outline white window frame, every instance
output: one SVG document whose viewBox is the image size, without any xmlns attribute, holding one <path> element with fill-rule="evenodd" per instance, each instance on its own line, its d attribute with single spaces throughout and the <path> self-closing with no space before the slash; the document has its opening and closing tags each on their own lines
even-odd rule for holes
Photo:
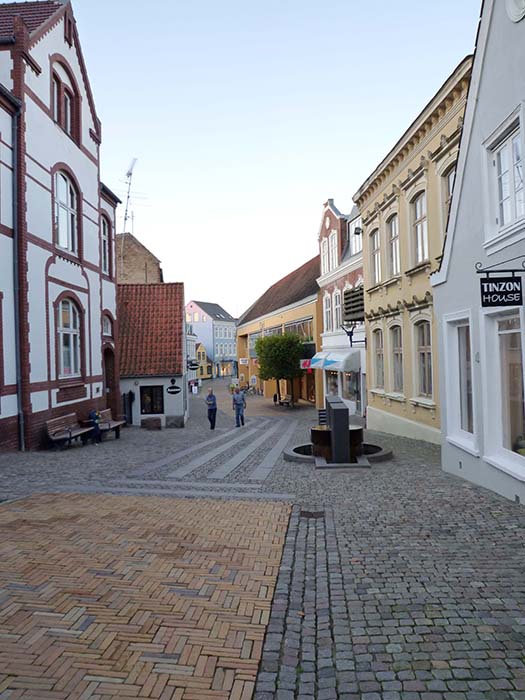
<svg viewBox="0 0 525 700">
<path fill-rule="evenodd" d="M 392 363 L 391 370 L 391 388 L 393 393 L 400 395 L 404 395 L 404 363 L 403 327 L 400 319 L 388 327 L 389 337 L 389 344 Z M 396 355 L 399 356 L 401 365 L 401 386 L 396 386 Z M 399 330 L 400 336 L 400 349 L 399 352 L 394 344 L 394 331 Z"/>
<path fill-rule="evenodd" d="M 326 274 L 329 270 L 328 269 L 328 263 L 329 259 L 328 254 L 328 240 L 326 237 L 321 240 L 321 270 L 322 274 Z"/>
<path fill-rule="evenodd" d="M 374 378 L 374 388 L 379 389 L 384 391 L 385 387 L 385 364 L 384 360 L 385 346 L 385 336 L 383 328 L 374 328 L 372 332 L 372 340 L 373 338 L 372 347 L 373 356 Z M 381 345 L 378 344 L 378 338 L 381 338 Z"/>
<path fill-rule="evenodd" d="M 358 218 L 349 223 L 348 227 L 349 235 L 349 243 L 351 257 L 362 252 L 363 246 L 363 236 L 362 223 L 360 218 Z M 362 232 L 359 234 L 355 234 L 355 229 L 360 228 Z"/>
<path fill-rule="evenodd" d="M 442 320 L 443 326 L 443 349 L 444 357 L 443 366 L 446 385 L 444 393 L 444 398 L 446 407 L 445 438 L 448 442 L 475 456 L 479 456 L 479 431 L 477 402 L 478 390 L 476 379 L 474 345 L 474 331 L 470 309 L 464 309 L 454 313 L 444 315 Z M 459 327 L 470 326 L 470 344 L 471 366 L 473 426 L 473 433 L 461 429 L 461 401 L 459 341 Z"/>
<path fill-rule="evenodd" d="M 67 174 L 62 171 L 58 171 L 55 175 L 55 212 L 56 240 L 57 246 L 78 256 L 78 225 L 79 221 L 78 206 L 78 197 L 76 188 Z M 64 200 L 60 199 L 61 179 L 65 185 L 67 192 Z"/>
<path fill-rule="evenodd" d="M 334 230 L 332 230 L 329 236 L 329 272 L 337 268 L 338 264 L 337 236 L 337 232 Z"/>
<path fill-rule="evenodd" d="M 523 101 L 506 117 L 483 142 L 481 146 L 482 177 L 484 194 L 482 198 L 484 205 L 484 247 L 488 255 L 495 253 L 513 244 L 525 239 L 525 220 L 524 216 L 501 227 L 497 221 L 499 219 L 497 207 L 498 198 L 497 183 L 495 177 L 496 173 L 494 153 L 510 134 L 519 128 L 521 145 L 522 163 L 525 153 L 525 101 Z"/>
<path fill-rule="evenodd" d="M 389 274 L 390 278 L 396 277 L 400 275 L 400 250 L 399 227 L 399 217 L 397 213 L 393 213 L 388 219 L 386 223 L 388 238 L 388 254 Z M 395 221 L 395 232 L 393 232 L 393 224 Z"/>
<path fill-rule="evenodd" d="M 421 190 L 412 198 L 411 203 L 412 239 L 412 243 L 414 254 L 414 265 L 419 265 L 429 260 L 428 218 L 428 209 L 427 194 L 426 190 Z M 418 202 L 423 202 L 423 211 L 418 215 Z"/>
<path fill-rule="evenodd" d="M 381 244 L 380 229 L 378 227 L 369 234 L 370 248 L 370 259 L 371 273 L 372 287 L 381 283 Z M 377 246 L 374 245 L 377 241 Z"/>
<path fill-rule="evenodd" d="M 503 430 L 501 422 L 503 413 L 501 391 L 494 391 L 495 382 L 485 381 L 482 387 L 484 444 L 483 445 L 483 459 L 488 463 L 525 483 L 525 458 L 503 447 Z M 501 386 L 500 377 L 501 364 L 500 347 L 497 322 L 505 317 L 519 315 L 521 329 L 522 361 L 525 368 L 525 308 L 513 307 L 503 312 L 501 310 L 483 309 L 480 318 L 480 337 L 485 340 L 481 350 L 481 374 L 486 377 L 498 377 L 497 386 Z"/>
<path fill-rule="evenodd" d="M 58 306 L 57 330 L 58 338 L 59 370 L 59 378 L 63 379 L 67 379 L 81 376 L 81 315 L 76 303 L 72 300 L 67 298 L 61 300 Z M 71 358 L 71 372 L 65 372 L 65 337 L 69 338 Z M 69 326 L 62 325 L 62 307 L 66 305 L 69 309 L 69 314 L 71 321 Z"/>
<path fill-rule="evenodd" d="M 107 337 L 111 337 L 113 336 L 112 327 L 113 326 L 112 322 L 110 318 L 107 314 L 104 314 L 102 318 L 103 334 L 103 335 Z"/>
<path fill-rule="evenodd" d="M 323 312 L 324 328 L 324 332 L 327 333 L 332 332 L 333 328 L 332 323 L 332 307 L 331 298 L 329 294 L 325 294 L 323 302 Z"/>
<path fill-rule="evenodd" d="M 414 361 L 415 385 L 416 390 L 414 399 L 428 401 L 432 401 L 435 393 L 434 378 L 434 355 L 433 348 L 432 319 L 423 317 L 413 320 L 414 354 Z M 430 372 L 431 392 L 424 393 L 421 380 L 420 363 L 420 357 L 423 353 L 420 348 L 430 348 Z M 424 324 L 428 324 L 429 330 L 429 344 L 424 346 L 419 345 L 420 327 Z M 428 355 L 428 350 L 423 351 Z"/>
<path fill-rule="evenodd" d="M 110 226 L 108 220 L 103 215 L 101 222 L 101 227 L 102 259 L 102 270 L 103 274 L 110 275 Z"/>
<path fill-rule="evenodd" d="M 342 304 L 341 291 L 338 289 L 334 291 L 333 298 L 333 331 L 339 331 L 342 324 Z"/>
</svg>

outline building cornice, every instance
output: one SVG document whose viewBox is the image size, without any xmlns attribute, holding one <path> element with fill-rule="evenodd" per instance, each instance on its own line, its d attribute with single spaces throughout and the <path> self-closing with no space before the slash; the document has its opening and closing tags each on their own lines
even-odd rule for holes
<svg viewBox="0 0 525 700">
<path fill-rule="evenodd" d="M 269 313 L 252 319 L 248 322 L 237 327 L 237 333 L 242 330 L 262 322 L 275 316 L 296 309 L 306 306 L 309 304 L 317 302 L 317 294 L 304 298 L 298 302 L 276 309 Z"/>
<path fill-rule="evenodd" d="M 333 270 L 319 277 L 316 281 L 320 288 L 336 281 L 348 273 L 355 271 L 363 268 L 363 258 L 362 253 L 354 255 L 350 260 L 346 261 Z"/>
</svg>

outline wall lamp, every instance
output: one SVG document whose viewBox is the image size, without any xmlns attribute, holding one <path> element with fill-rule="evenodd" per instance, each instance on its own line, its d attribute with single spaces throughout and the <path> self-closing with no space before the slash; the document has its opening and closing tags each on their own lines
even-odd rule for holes
<svg viewBox="0 0 525 700">
<path fill-rule="evenodd" d="M 361 235 L 363 232 L 361 227 L 355 227 L 353 233 L 355 235 Z"/>
</svg>

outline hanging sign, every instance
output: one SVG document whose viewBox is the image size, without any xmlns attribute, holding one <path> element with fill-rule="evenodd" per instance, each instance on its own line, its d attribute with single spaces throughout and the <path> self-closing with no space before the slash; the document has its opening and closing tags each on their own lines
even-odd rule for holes
<svg viewBox="0 0 525 700">
<path fill-rule="evenodd" d="M 175 395 L 181 392 L 181 387 L 173 385 L 174 386 L 168 386 L 166 389 L 167 393 L 171 395 Z"/>
<path fill-rule="evenodd" d="M 242 365 L 248 365 L 249 363 L 249 359 L 247 358 L 240 358 L 239 360 L 239 364 Z"/>
<path fill-rule="evenodd" d="M 300 359 L 300 367 L 301 369 L 305 369 L 307 370 L 311 368 L 311 359 Z"/>
<path fill-rule="evenodd" d="M 522 281 L 521 277 L 509 276 L 504 277 L 498 276 L 490 276 L 480 279 L 481 303 L 481 307 L 498 307 L 523 306 Z"/>
</svg>

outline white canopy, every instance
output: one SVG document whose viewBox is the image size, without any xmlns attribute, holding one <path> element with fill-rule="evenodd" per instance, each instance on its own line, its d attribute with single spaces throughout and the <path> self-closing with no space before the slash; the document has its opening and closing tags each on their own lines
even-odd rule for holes
<svg viewBox="0 0 525 700">
<path fill-rule="evenodd" d="M 325 351 L 319 352 L 311 359 L 311 368 L 318 369 L 332 370 L 341 372 L 360 371 L 361 367 L 361 354 L 359 349 L 354 348 L 347 351 Z"/>
</svg>

